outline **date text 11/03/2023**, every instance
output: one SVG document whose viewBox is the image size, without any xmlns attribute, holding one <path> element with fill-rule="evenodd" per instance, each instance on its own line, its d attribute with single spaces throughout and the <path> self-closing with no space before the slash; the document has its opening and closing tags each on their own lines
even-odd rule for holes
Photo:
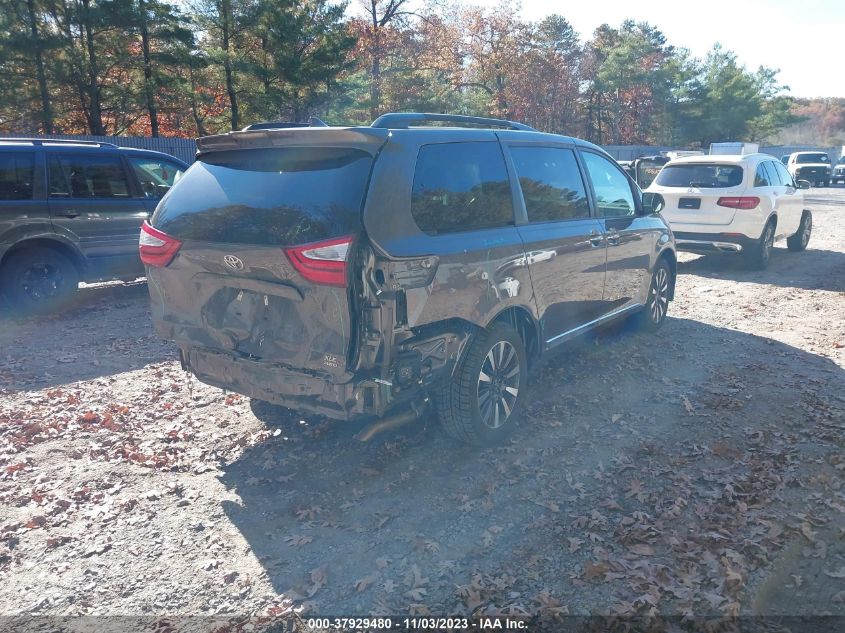
<svg viewBox="0 0 845 633">
<path fill-rule="evenodd" d="M 490 630 L 528 630 L 528 622 L 523 619 L 496 616 L 471 619 L 458 617 L 454 618 L 450 617 L 338 617 L 308 618 L 305 623 L 310 630 L 355 631 L 427 631 Z"/>
</svg>

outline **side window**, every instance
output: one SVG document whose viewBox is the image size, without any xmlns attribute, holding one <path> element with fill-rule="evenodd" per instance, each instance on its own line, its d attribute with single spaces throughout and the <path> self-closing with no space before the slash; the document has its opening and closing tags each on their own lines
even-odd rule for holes
<svg viewBox="0 0 845 633">
<path fill-rule="evenodd" d="M 431 235 L 503 226 L 513 223 L 513 210 L 510 185 L 499 142 L 468 142 L 426 145 L 421 147 L 418 155 L 412 188 L 411 209 L 414 220 L 423 231 Z"/>
<path fill-rule="evenodd" d="M 34 154 L 14 153 L 0 153 L 0 200 L 28 200 L 33 198 L 34 160 Z"/>
<path fill-rule="evenodd" d="M 780 177 L 781 182 L 785 185 L 791 187 L 797 187 L 792 176 L 786 168 L 780 164 L 776 163 L 773 163 Z"/>
<path fill-rule="evenodd" d="M 49 188 L 51 197 L 89 198 L 129 198 L 129 188 L 123 166 L 119 158 L 112 156 L 101 156 L 68 155 L 64 156 L 51 156 L 49 162 Z"/>
<path fill-rule="evenodd" d="M 148 198 L 161 198 L 183 174 L 183 169 L 176 164 L 168 161 L 146 158 L 129 158 L 130 163 L 140 183 L 144 196 Z"/>
<path fill-rule="evenodd" d="M 768 176 L 768 180 L 771 186 L 780 186 L 786 183 L 783 183 L 780 177 L 774 162 L 772 161 L 768 161 L 760 164 L 765 170 L 765 171 Z"/>
<path fill-rule="evenodd" d="M 765 166 L 765 162 L 760 162 L 757 167 L 754 180 L 754 187 L 762 187 L 777 186 L 777 180 L 771 180 Z"/>
<path fill-rule="evenodd" d="M 534 147 L 515 147 L 510 149 L 523 195 L 529 222 L 541 222 L 589 217 L 590 213 L 585 188 L 573 150 L 560 148 Z"/>
<path fill-rule="evenodd" d="M 604 217 L 619 217 L 632 216 L 636 214 L 636 208 L 633 193 L 628 180 L 619 168 L 602 156 L 589 152 L 581 152 L 588 173 L 592 182 L 599 214 Z"/>
</svg>

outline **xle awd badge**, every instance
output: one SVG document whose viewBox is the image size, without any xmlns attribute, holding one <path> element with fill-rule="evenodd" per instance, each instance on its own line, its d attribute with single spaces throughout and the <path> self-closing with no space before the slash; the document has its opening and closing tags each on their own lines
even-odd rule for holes
<svg viewBox="0 0 845 633">
<path fill-rule="evenodd" d="M 224 255 L 223 260 L 224 264 L 231 269 L 240 271 L 244 269 L 244 265 L 243 261 L 239 258 L 233 255 Z"/>
<path fill-rule="evenodd" d="M 328 367 L 334 368 L 338 368 L 340 363 L 340 359 L 334 355 L 328 354 L 324 354 L 323 364 Z"/>
</svg>

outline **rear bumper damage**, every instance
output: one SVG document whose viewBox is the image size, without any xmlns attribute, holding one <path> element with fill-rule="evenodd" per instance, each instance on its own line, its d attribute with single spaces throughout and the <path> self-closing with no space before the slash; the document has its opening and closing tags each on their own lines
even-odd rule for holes
<svg viewBox="0 0 845 633">
<path fill-rule="evenodd" d="M 219 351 L 200 348 L 180 348 L 180 358 L 183 368 L 191 372 L 201 381 L 207 384 L 300 411 L 312 413 L 338 420 L 351 420 L 382 416 L 420 401 L 436 383 L 449 377 L 460 354 L 469 337 L 469 331 L 457 331 L 406 340 L 398 346 L 394 360 L 382 375 L 361 372 L 344 376 L 331 376 L 291 369 L 282 365 Z"/>
</svg>

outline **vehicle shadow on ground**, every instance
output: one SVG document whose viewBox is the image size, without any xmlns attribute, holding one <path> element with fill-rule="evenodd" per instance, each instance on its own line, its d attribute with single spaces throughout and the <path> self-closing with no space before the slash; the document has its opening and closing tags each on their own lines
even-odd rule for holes
<svg viewBox="0 0 845 633">
<path fill-rule="evenodd" d="M 836 251 L 809 249 L 800 253 L 793 253 L 784 248 L 773 249 L 769 267 L 761 271 L 749 270 L 741 256 L 726 254 L 717 254 L 702 256 L 678 263 L 678 274 L 693 274 L 703 277 L 736 281 L 815 290 L 816 289 L 837 292 L 845 292 L 845 253 Z"/>
<path fill-rule="evenodd" d="M 21 316 L 14 314 L 8 305 L 0 305 L 0 387 L 14 391 L 48 387 L 98 378 L 141 368 L 149 364 L 174 358 L 173 346 L 155 337 L 150 319 L 145 317 L 149 304 L 146 281 L 137 281 L 130 283 L 113 283 L 82 286 L 74 303 L 57 314 L 38 316 Z M 118 310 L 121 316 L 118 320 L 115 315 Z M 127 323 L 133 323 L 129 330 Z"/>
<path fill-rule="evenodd" d="M 563 602 L 599 612 L 628 592 L 623 578 L 600 585 L 570 582 L 589 558 L 564 537 L 588 538 L 572 521 L 606 505 L 612 465 L 626 464 L 627 475 L 647 479 L 644 465 L 695 481 L 712 472 L 714 455 L 705 448 L 723 442 L 741 452 L 745 439 L 782 434 L 804 404 L 800 386 L 811 383 L 827 393 L 845 393 L 845 371 L 830 360 L 769 339 L 684 319 L 669 319 L 659 335 L 621 333 L 626 327 L 578 340 L 539 368 L 531 384 L 523 423 L 504 447 L 482 450 L 447 439 L 432 417 L 361 444 L 352 438 L 359 426 L 300 415 L 281 409 L 271 426 L 278 434 L 253 447 L 225 468 L 221 480 L 240 500 L 222 506 L 264 568 L 275 591 L 291 599 L 315 602 L 317 613 L 408 613 L 410 603 L 423 603 L 436 612 L 467 612 L 455 589 L 469 584 L 473 573 L 516 578 L 507 590 L 533 596 L 543 587 Z M 613 541 L 613 523 L 605 533 L 596 527 L 589 538 L 606 550 L 625 547 Z M 693 513 L 664 526 L 666 536 L 704 521 Z M 549 571 L 525 571 L 537 561 L 548 561 Z M 818 578 L 808 579 L 810 590 L 824 585 L 820 569 Z M 739 458 L 725 468 L 745 468 Z M 795 611 L 803 610 L 801 599 L 795 598 Z M 661 552 L 662 537 L 653 544 Z"/>
</svg>

